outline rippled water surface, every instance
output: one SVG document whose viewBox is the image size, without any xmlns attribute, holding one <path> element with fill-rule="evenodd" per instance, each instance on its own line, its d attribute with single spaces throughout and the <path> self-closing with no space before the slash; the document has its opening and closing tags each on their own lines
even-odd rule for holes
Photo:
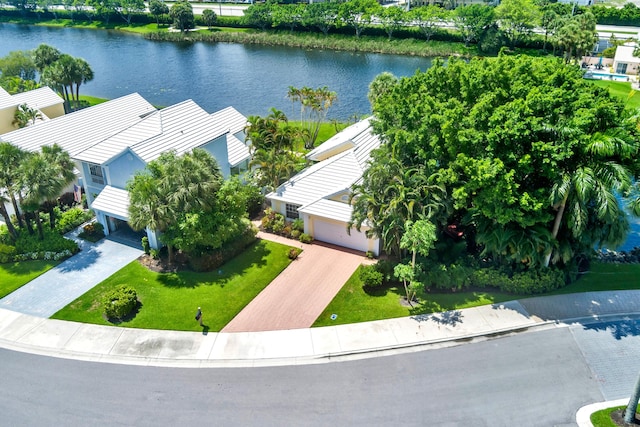
<svg viewBox="0 0 640 427">
<path fill-rule="evenodd" d="M 266 115 L 271 107 L 276 107 L 291 116 L 293 109 L 286 96 L 289 86 L 327 87 L 338 94 L 338 101 L 329 113 L 328 118 L 347 119 L 355 114 L 360 115 L 369 113 L 370 109 L 366 96 L 369 83 L 380 72 L 389 71 L 398 76 L 413 75 L 417 69 L 425 70 L 431 65 L 431 59 L 390 55 L 308 50 L 291 48 L 219 43 L 215 44 L 202 43 L 186 44 L 148 41 L 139 36 L 110 31 L 53 28 L 0 24 L 0 56 L 6 55 L 9 51 L 33 49 L 41 43 L 47 43 L 66 53 L 86 59 L 91 64 L 96 78 L 81 89 L 81 93 L 108 98 L 113 98 L 133 92 L 138 92 L 155 105 L 166 106 L 191 98 L 210 112 L 232 105 L 245 115 Z"/>
</svg>

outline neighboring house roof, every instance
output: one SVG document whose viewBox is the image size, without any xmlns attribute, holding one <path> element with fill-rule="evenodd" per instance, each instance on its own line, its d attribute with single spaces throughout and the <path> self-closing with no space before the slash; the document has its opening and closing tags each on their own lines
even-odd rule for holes
<svg viewBox="0 0 640 427">
<path fill-rule="evenodd" d="M 331 197 L 350 188 L 354 183 L 360 180 L 370 158 L 371 151 L 380 146 L 380 139 L 373 133 L 368 119 L 344 129 L 345 137 L 329 139 L 327 150 L 322 148 L 324 144 L 316 148 L 316 153 L 325 153 L 332 152 L 338 146 L 351 147 L 307 168 L 280 186 L 273 192 L 267 195 L 268 199 L 278 200 L 287 203 L 299 205 L 298 211 L 346 222 L 350 221 L 352 208 L 350 204 L 328 199 Z"/>
<path fill-rule="evenodd" d="M 614 62 L 631 63 L 640 63 L 640 58 L 633 55 L 634 49 L 635 51 L 635 46 L 631 44 L 627 44 L 623 45 L 617 46 L 614 58 Z"/>
<path fill-rule="evenodd" d="M 97 197 L 96 197 L 91 205 L 91 208 L 96 211 L 101 211 L 114 216 L 118 216 L 125 219 L 129 219 L 128 207 L 129 209 L 129 194 L 127 190 L 117 188 L 107 185 L 103 189 Z"/>
<path fill-rule="evenodd" d="M 226 134 L 229 130 L 228 123 L 215 119 L 192 100 L 188 100 L 154 112 L 144 117 L 119 133 L 99 142 L 75 156 L 76 160 L 99 164 L 103 164 L 122 153 L 125 149 L 130 149 L 140 158 L 147 163 L 156 159 L 164 152 L 173 151 L 180 155 L 202 146 L 213 140 Z M 248 148 L 236 138 L 227 138 L 228 153 L 228 161 L 232 167 L 249 157 Z"/>
<path fill-rule="evenodd" d="M 129 95 L 52 119 L 35 126 L 27 127 L 0 135 L 0 140 L 7 141 L 25 150 L 33 152 L 39 151 L 41 146 L 57 144 L 73 158 L 79 153 L 140 121 L 140 117 L 150 112 L 155 111 L 154 107 L 137 93 Z"/>
<path fill-rule="evenodd" d="M 233 134 L 227 135 L 227 146 L 229 166 L 233 167 L 250 158 L 250 152 L 248 146 L 237 138 Z"/>
<path fill-rule="evenodd" d="M 45 86 L 31 91 L 14 94 L 12 98 L 16 104 L 15 105 L 27 104 L 31 108 L 40 110 L 54 105 L 63 104 L 64 100 L 49 87 Z"/>
<path fill-rule="evenodd" d="M 248 123 L 247 118 L 236 110 L 236 109 L 230 106 L 224 109 L 211 114 L 211 117 L 216 124 L 222 124 L 227 127 L 230 134 L 235 134 L 239 132 L 244 131 Z"/>
<path fill-rule="evenodd" d="M 309 160 L 320 161 L 345 150 L 356 146 L 353 140 L 366 129 L 370 127 L 370 117 L 346 128 L 319 146 L 310 151 L 306 156 Z"/>
</svg>

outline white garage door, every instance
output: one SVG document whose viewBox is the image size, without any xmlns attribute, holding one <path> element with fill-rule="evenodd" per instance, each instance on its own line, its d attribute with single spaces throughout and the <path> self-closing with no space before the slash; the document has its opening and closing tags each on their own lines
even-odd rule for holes
<svg viewBox="0 0 640 427">
<path fill-rule="evenodd" d="M 350 236 L 347 232 L 346 225 L 336 223 L 332 223 L 317 219 L 314 219 L 314 239 L 325 242 L 341 246 L 366 252 L 369 246 L 369 242 L 364 232 L 359 232 L 355 229 L 351 229 Z"/>
</svg>

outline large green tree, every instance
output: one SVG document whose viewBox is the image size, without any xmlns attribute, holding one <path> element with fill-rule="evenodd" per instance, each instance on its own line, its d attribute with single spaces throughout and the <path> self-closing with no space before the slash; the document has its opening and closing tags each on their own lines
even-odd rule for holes
<svg viewBox="0 0 640 427">
<path fill-rule="evenodd" d="M 539 24 L 540 18 L 540 8 L 531 0 L 502 0 L 495 10 L 495 14 L 501 28 L 507 36 L 512 47 L 529 37 L 534 28 Z"/>
<path fill-rule="evenodd" d="M 450 226 L 462 227 L 470 248 L 480 247 L 486 255 L 505 264 L 535 267 L 550 263 L 561 266 L 590 253 L 595 246 L 616 244 L 624 237 L 627 221 L 616 194 L 625 194 L 638 174 L 638 121 L 626 111 L 621 101 L 583 80 L 579 67 L 564 65 L 559 59 L 501 56 L 495 59 L 449 60 L 447 66 L 438 61 L 426 72 L 402 79 L 374 101 L 375 129 L 387 143 L 374 156 L 372 166 L 355 190 L 354 222 L 370 221 L 387 248 L 396 246 L 401 229 L 391 223 L 411 219 L 406 213 L 393 211 L 395 194 L 384 189 L 403 171 L 421 167 L 431 188 L 439 188 L 446 201 L 436 210 L 437 218 L 429 218 L 443 232 Z M 402 184 L 406 192 L 414 196 L 402 199 L 424 206 L 424 198 L 412 191 L 413 185 Z"/>
<path fill-rule="evenodd" d="M 167 245 L 170 261 L 173 260 L 174 248 L 184 241 L 180 225 L 189 219 L 188 215 L 213 215 L 216 204 L 216 195 L 222 183 L 222 175 L 215 159 L 203 149 L 196 149 L 192 152 L 179 156 L 174 152 L 167 152 L 148 164 L 145 170 L 136 173 L 127 186 L 130 195 L 129 222 L 132 228 L 137 230 L 147 228 L 160 232 L 160 240 Z"/>
<path fill-rule="evenodd" d="M 29 51 L 12 51 L 4 57 L 0 58 L 0 74 L 2 78 L 10 77 L 14 76 L 19 77 L 24 80 L 34 80 L 36 73 L 36 66 Z"/>
<path fill-rule="evenodd" d="M 339 17 L 342 23 L 354 29 L 356 37 L 359 37 L 366 26 L 370 24 L 375 15 L 380 14 L 382 8 L 376 0 L 349 0 L 339 5 Z"/>
<path fill-rule="evenodd" d="M 190 3 L 186 1 L 179 1 L 171 6 L 169 14 L 173 22 L 174 27 L 179 29 L 182 32 L 191 29 L 195 27 L 195 20 L 192 7 Z"/>
</svg>

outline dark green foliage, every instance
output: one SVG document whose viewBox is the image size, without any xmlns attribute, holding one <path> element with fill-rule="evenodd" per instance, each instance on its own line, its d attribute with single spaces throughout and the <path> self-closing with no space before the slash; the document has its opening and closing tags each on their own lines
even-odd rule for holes
<svg viewBox="0 0 640 427">
<path fill-rule="evenodd" d="M 589 9 L 596 17 L 598 24 L 623 25 L 635 26 L 640 25 L 640 9 L 633 3 L 630 2 L 625 4 L 622 8 L 607 6 L 609 5 L 595 5 L 589 8 Z"/>
<path fill-rule="evenodd" d="M 29 253 L 48 252 L 61 252 L 68 250 L 75 254 L 78 250 L 78 245 L 73 241 L 65 238 L 57 232 L 46 230 L 44 232 L 44 239 L 40 240 L 37 234 L 30 235 L 29 233 L 23 231 L 15 243 L 16 250 L 18 254 Z"/>
<path fill-rule="evenodd" d="M 151 250 L 148 237 L 147 236 L 143 236 L 141 240 L 141 244 L 144 252 L 148 255 L 150 254 L 150 250 Z"/>
<path fill-rule="evenodd" d="M 15 246 L 8 245 L 1 243 L 0 244 L 0 263 L 5 263 L 10 262 L 12 261 L 15 254 L 16 254 L 16 250 Z"/>
<path fill-rule="evenodd" d="M 489 288 L 497 288 L 504 292 L 519 294 L 538 294 L 552 291 L 565 285 L 565 272 L 561 270 L 552 268 L 517 272 L 511 275 L 496 268 L 483 268 L 473 272 L 471 276 L 471 282 L 474 287 Z"/>
<path fill-rule="evenodd" d="M 359 277 L 365 286 L 370 287 L 377 287 L 382 285 L 384 280 L 383 274 L 378 269 L 376 265 L 362 265 L 359 270 Z"/>
<path fill-rule="evenodd" d="M 210 271 L 214 270 L 241 253 L 250 245 L 256 241 L 256 230 L 253 228 L 247 228 L 242 234 L 221 248 L 204 253 L 198 256 L 195 255 L 189 258 L 189 266 L 192 270 L 200 272 L 205 271 Z"/>
<path fill-rule="evenodd" d="M 58 219 L 56 223 L 56 229 L 60 234 L 64 234 L 70 231 L 79 226 L 93 217 L 93 214 L 78 207 L 75 207 L 60 213 Z"/>
<path fill-rule="evenodd" d="M 292 223 L 292 229 L 295 230 L 302 232 L 304 231 L 304 221 L 300 218 L 296 218 Z"/>
<path fill-rule="evenodd" d="M 126 285 L 121 285 L 105 294 L 102 299 L 103 313 L 109 319 L 119 320 L 130 314 L 136 308 L 138 303 L 136 290 Z"/>
<path fill-rule="evenodd" d="M 83 231 L 79 234 L 79 238 L 80 237 L 93 242 L 97 241 L 105 236 L 104 231 L 104 227 L 99 222 L 93 222 L 88 224 L 83 227 Z"/>
<path fill-rule="evenodd" d="M 462 263 L 452 264 L 428 264 L 422 268 L 424 270 L 420 276 L 421 281 L 427 289 L 431 288 L 458 291 L 468 288 L 471 284 L 470 278 L 474 269 Z"/>
<path fill-rule="evenodd" d="M 306 244 L 312 243 L 313 239 L 313 237 L 308 234 L 304 233 L 301 233 L 299 237 L 299 241 Z"/>
</svg>

